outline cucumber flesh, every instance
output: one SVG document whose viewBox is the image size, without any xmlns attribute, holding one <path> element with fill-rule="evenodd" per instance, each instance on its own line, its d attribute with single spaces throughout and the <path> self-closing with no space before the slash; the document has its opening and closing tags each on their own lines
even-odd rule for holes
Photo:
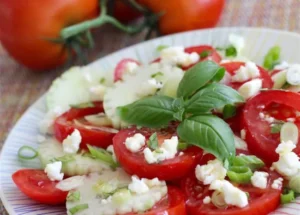
<svg viewBox="0 0 300 215">
<path fill-rule="evenodd" d="M 166 81 L 162 88 L 159 92 L 159 94 L 171 97 L 176 98 L 177 94 L 177 91 L 179 84 L 183 77 L 183 74 L 177 74 L 179 75 L 175 75 Z"/>
<path fill-rule="evenodd" d="M 108 165 L 104 163 L 99 160 L 94 159 L 90 157 L 85 156 L 81 154 L 77 154 L 71 155 L 64 153 L 63 149 L 62 144 L 57 141 L 54 139 L 49 139 L 42 143 L 41 143 L 38 150 L 39 156 L 40 161 L 43 167 L 44 168 L 47 164 L 52 162 L 55 159 L 61 158 L 67 155 L 69 155 L 70 160 L 63 161 L 62 170 L 62 172 L 66 175 L 70 176 L 81 175 L 85 175 L 94 172 L 101 172 L 104 170 L 110 169 L 109 165 Z"/>
<path fill-rule="evenodd" d="M 288 71 L 284 70 L 282 71 L 281 71 L 277 73 L 271 77 L 274 83 L 273 85 L 273 89 L 280 89 L 286 84 L 287 80 L 286 74 L 287 72 Z"/>
</svg>

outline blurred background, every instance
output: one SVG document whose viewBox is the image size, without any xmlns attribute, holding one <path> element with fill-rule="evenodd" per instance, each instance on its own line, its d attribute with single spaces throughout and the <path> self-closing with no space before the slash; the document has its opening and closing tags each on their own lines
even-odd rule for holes
<svg viewBox="0 0 300 215">
<path fill-rule="evenodd" d="M 138 0 L 139 5 L 134 1 L 129 0 L 124 2 L 100 1 L 107 7 L 102 7 L 102 18 L 97 18 L 99 14 L 99 0 L 46 0 L 42 1 L 18 0 L 0 0 L 0 146 L 0 150 L 11 128 L 30 105 L 45 92 L 53 80 L 71 65 L 91 62 L 103 56 L 123 48 L 157 36 L 190 30 L 213 27 L 241 26 L 264 27 L 300 32 L 300 1 L 296 0 L 172 0 Z M 0 214 L 6 214 L 3 207 L 0 202 Z M 91 32 L 89 26 L 95 27 Z M 92 22 L 84 22 L 93 18 Z M 112 13 L 115 18 L 111 18 Z"/>
</svg>

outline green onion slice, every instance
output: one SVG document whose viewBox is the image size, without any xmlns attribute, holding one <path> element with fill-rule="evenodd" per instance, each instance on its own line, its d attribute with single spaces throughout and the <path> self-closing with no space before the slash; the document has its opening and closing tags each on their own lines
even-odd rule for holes
<svg viewBox="0 0 300 215">
<path fill-rule="evenodd" d="M 264 62 L 263 64 L 264 68 L 271 70 L 273 69 L 276 64 L 278 64 L 278 63 L 280 59 L 280 54 L 281 50 L 279 46 L 275 46 L 271 48 L 265 56 L 264 58 Z"/>
<path fill-rule="evenodd" d="M 265 166 L 264 162 L 260 159 L 255 156 L 251 155 L 250 156 L 246 155 L 241 155 L 233 158 L 232 162 L 232 166 L 243 166 L 248 167 L 253 171 L 254 171 L 261 168 Z"/>
<path fill-rule="evenodd" d="M 102 161 L 108 164 L 113 168 L 119 167 L 118 166 L 118 165 L 113 159 L 112 154 L 105 150 L 101 148 L 94 147 L 90 145 L 87 145 L 89 150 L 90 154 L 97 159 Z"/>
<path fill-rule="evenodd" d="M 33 148 L 29 146 L 22 146 L 18 151 L 18 156 L 20 159 L 27 160 L 31 160 L 37 157 L 38 155 L 38 151 L 37 151 Z M 28 154 L 27 156 L 28 152 L 32 154 L 31 156 L 29 155 Z"/>
<path fill-rule="evenodd" d="M 295 199 L 295 194 L 293 190 L 289 190 L 286 194 L 281 194 L 281 204 L 285 204 L 289 203 Z"/>
<path fill-rule="evenodd" d="M 69 212 L 73 215 L 83 210 L 88 209 L 88 204 L 82 204 L 75 206 L 69 209 Z"/>
<path fill-rule="evenodd" d="M 67 201 L 72 201 L 70 202 L 79 201 L 80 200 L 80 196 L 81 196 L 79 191 L 70 191 L 67 196 Z"/>
<path fill-rule="evenodd" d="M 245 183 L 249 183 L 253 174 L 250 168 L 249 167 L 241 166 L 234 166 L 233 165 L 227 173 L 228 178 L 229 176 L 230 181 L 243 184 Z"/>
</svg>

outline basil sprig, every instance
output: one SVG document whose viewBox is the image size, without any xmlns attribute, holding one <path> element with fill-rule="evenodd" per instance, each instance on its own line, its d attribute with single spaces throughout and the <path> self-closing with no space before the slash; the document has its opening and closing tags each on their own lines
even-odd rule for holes
<svg viewBox="0 0 300 215">
<path fill-rule="evenodd" d="M 221 80 L 224 75 L 225 70 L 217 64 L 212 61 L 204 61 L 197 64 L 188 70 L 179 84 L 177 92 L 177 98 L 156 95 L 144 98 L 128 105 L 124 106 L 118 108 L 118 113 L 122 120 L 134 125 L 155 128 L 166 126 L 172 121 L 181 121 L 177 129 L 177 133 L 181 140 L 189 144 L 195 145 L 209 152 L 214 155 L 219 159 L 223 161 L 227 159 L 231 160 L 235 155 L 235 148 L 233 134 L 226 122 L 216 116 L 212 115 L 212 110 L 217 109 L 221 109 L 229 105 L 234 106 L 244 101 L 240 94 L 232 88 L 216 83 Z"/>
</svg>

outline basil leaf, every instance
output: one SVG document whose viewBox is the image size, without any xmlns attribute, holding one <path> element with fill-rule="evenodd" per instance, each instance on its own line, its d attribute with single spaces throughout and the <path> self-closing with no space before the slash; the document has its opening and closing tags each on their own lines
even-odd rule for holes
<svg viewBox="0 0 300 215">
<path fill-rule="evenodd" d="M 278 63 L 280 59 L 280 55 L 281 49 L 279 46 L 275 46 L 271 48 L 265 56 L 264 59 L 263 67 L 269 70 L 272 70 L 277 63 L 278 65 Z"/>
<path fill-rule="evenodd" d="M 230 46 L 226 48 L 225 51 L 225 56 L 228 57 L 236 57 L 237 55 L 237 51 L 235 47 L 234 46 Z"/>
<path fill-rule="evenodd" d="M 195 65 L 189 69 L 185 72 L 184 76 L 180 82 L 177 91 L 177 97 L 182 97 L 186 98 L 190 96 L 190 95 L 194 93 L 214 78 L 217 73 L 221 70 L 225 69 L 219 66 L 219 65 L 212 61 L 204 61 Z"/>
<path fill-rule="evenodd" d="M 147 143 L 147 144 L 149 147 L 150 148 L 153 150 L 157 149 L 158 147 L 158 143 L 157 134 L 156 132 L 152 134 L 149 139 Z"/>
<path fill-rule="evenodd" d="M 218 82 L 222 80 L 224 76 L 226 71 L 224 70 L 226 69 L 222 69 L 218 70 L 218 71 L 211 81 L 214 82 Z"/>
<path fill-rule="evenodd" d="M 186 110 L 182 109 L 180 110 L 174 114 L 173 115 L 174 119 L 176 119 L 180 121 L 182 121 L 184 117 L 185 111 Z"/>
<path fill-rule="evenodd" d="M 173 118 L 173 114 L 177 112 L 173 108 L 173 103 L 174 99 L 166 96 L 157 95 L 155 96 L 147 97 L 137 101 L 131 104 L 124 106 L 118 108 L 118 113 L 122 120 L 126 121 L 127 123 L 136 125 L 140 126 L 151 127 L 151 128 L 156 127 L 161 127 L 167 125 Z"/>
<path fill-rule="evenodd" d="M 177 149 L 178 151 L 182 151 L 186 150 L 189 146 L 189 144 L 185 142 L 179 141 L 178 146 L 177 144 Z"/>
<path fill-rule="evenodd" d="M 199 147 L 212 154 L 220 160 L 231 159 L 231 157 L 235 156 L 235 147 L 233 134 L 228 124 L 221 119 L 213 115 L 202 115 L 200 116 L 194 116 L 186 119 L 178 126 L 177 131 L 178 135 L 182 141 L 195 145 Z"/>
<path fill-rule="evenodd" d="M 187 101 L 185 106 L 186 110 L 186 112 L 194 114 L 210 113 L 213 109 L 220 109 L 229 104 L 233 105 L 237 103 L 243 103 L 244 101 L 243 97 L 235 90 L 230 87 L 221 84 L 213 83 L 202 89 L 192 96 L 190 100 Z"/>
<path fill-rule="evenodd" d="M 235 106 L 231 104 L 228 104 L 224 106 L 223 111 L 223 117 L 224 119 L 228 119 L 236 115 L 236 108 Z"/>
<path fill-rule="evenodd" d="M 209 56 L 210 54 L 211 56 L 212 51 L 210 50 L 207 50 L 203 51 L 199 54 L 201 58 L 205 58 Z"/>
</svg>

